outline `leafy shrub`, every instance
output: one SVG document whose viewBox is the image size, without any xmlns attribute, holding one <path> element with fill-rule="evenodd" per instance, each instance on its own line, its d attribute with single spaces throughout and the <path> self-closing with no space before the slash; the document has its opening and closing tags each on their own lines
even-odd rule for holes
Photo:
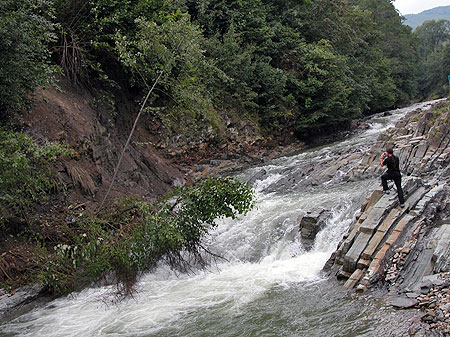
<svg viewBox="0 0 450 337">
<path fill-rule="evenodd" d="M 71 243 L 61 244 L 54 247 L 55 254 L 49 254 L 42 264 L 45 268 L 39 276 L 40 281 L 50 287 L 56 293 L 66 293 L 99 280 L 113 272 L 122 294 L 129 294 L 138 275 L 155 267 L 158 262 L 164 261 L 174 268 L 189 272 L 193 261 L 202 266 L 206 264 L 203 253 L 207 250 L 201 245 L 202 239 L 215 224 L 215 219 L 223 217 L 235 218 L 239 214 L 246 214 L 253 206 L 253 195 L 249 186 L 231 178 L 221 178 L 219 179 L 209 179 L 197 185 L 183 188 L 172 193 L 156 205 L 130 199 L 124 201 L 112 212 L 107 212 L 97 215 L 86 215 L 75 217 Z"/>
<path fill-rule="evenodd" d="M 66 146 L 56 143 L 48 143 L 43 146 L 39 146 L 28 136 L 22 133 L 0 130 L 0 208 L 7 208 L 11 210 L 15 213 L 19 213 L 32 203 L 46 196 L 48 192 L 57 186 L 52 169 L 50 164 L 63 156 L 68 156 L 73 154 L 74 152 Z M 1 212 L 3 217 L 5 212 Z M 2 219 L 0 216 L 0 224 Z"/>
</svg>

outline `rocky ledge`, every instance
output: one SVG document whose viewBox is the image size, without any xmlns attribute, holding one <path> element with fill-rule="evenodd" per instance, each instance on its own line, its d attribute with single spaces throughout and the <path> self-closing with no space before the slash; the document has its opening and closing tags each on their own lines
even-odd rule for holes
<svg viewBox="0 0 450 337">
<path fill-rule="evenodd" d="M 416 111 L 407 115 L 385 134 L 381 135 L 378 141 L 354 168 L 347 173 L 347 179 L 356 179 L 371 176 L 379 176 L 383 171 L 379 166 L 380 148 L 393 147 L 400 160 L 404 179 L 402 183 L 407 200 L 403 208 L 399 205 L 396 191 L 392 189 L 390 194 L 383 194 L 380 187 L 376 188 L 363 204 L 359 213 L 353 223 L 324 268 L 328 274 L 344 281 L 343 288 L 363 291 L 375 287 L 382 287 L 387 289 L 393 305 L 398 308 L 416 308 L 423 312 L 421 318 L 436 335 L 450 336 L 450 314 L 449 310 L 450 296 L 450 149 L 450 105 L 447 100 L 438 104 L 428 111 Z M 410 335 L 423 336 L 424 332 L 412 328 Z"/>
<path fill-rule="evenodd" d="M 0 324 L 17 317 L 33 308 L 43 304 L 51 300 L 52 298 L 48 293 L 45 288 L 37 284 L 32 285 L 26 285 L 19 288 L 12 292 L 7 292 L 0 288 Z"/>
</svg>

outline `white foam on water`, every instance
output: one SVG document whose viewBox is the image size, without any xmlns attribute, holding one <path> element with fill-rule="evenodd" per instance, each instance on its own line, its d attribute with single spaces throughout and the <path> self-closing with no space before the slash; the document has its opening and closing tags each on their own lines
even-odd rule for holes
<svg viewBox="0 0 450 337">
<path fill-rule="evenodd" d="M 269 290 L 275 286 L 289 287 L 292 283 L 317 281 L 321 279 L 320 271 L 334 247 L 325 250 L 321 249 L 306 253 L 298 240 L 298 227 L 295 222 L 303 202 L 312 202 L 297 196 L 258 195 L 257 207 L 246 217 L 237 221 L 225 220 L 220 221 L 217 229 L 211 233 L 210 248 L 224 255 L 230 262 L 223 261 L 206 272 L 199 272 L 194 275 L 178 275 L 163 265 L 157 271 L 143 277 L 139 284 L 139 290 L 135 298 L 118 305 L 106 305 L 103 300 L 113 288 L 88 289 L 69 297 L 60 299 L 43 308 L 34 311 L 9 325 L 4 331 L 19 334 L 23 336 L 102 336 L 108 334 L 116 336 L 133 336 L 148 335 L 180 322 L 186 314 L 210 308 L 230 313 L 238 310 L 244 305 L 262 296 Z M 319 201 L 323 197 L 315 197 Z"/>
<path fill-rule="evenodd" d="M 279 259 L 276 254 L 267 256 L 257 263 L 225 263 L 218 266 L 219 272 L 203 272 L 193 276 L 178 276 L 164 268 L 146 276 L 141 280 L 137 297 L 119 305 L 107 305 L 101 300 L 112 288 L 89 289 L 69 297 L 60 299 L 41 309 L 37 310 L 11 325 L 4 332 L 18 333 L 22 336 L 99 336 L 111 333 L 118 336 L 147 335 L 176 323 L 189 312 L 212 308 L 218 310 L 233 311 L 263 295 L 266 291 L 275 286 L 287 286 L 291 283 L 320 280 L 319 273 L 329 254 L 322 252 L 312 252 L 292 258 Z"/>
<path fill-rule="evenodd" d="M 343 231 L 346 225 L 342 220 L 348 203 L 344 203 L 336 210 L 326 230 L 319 233 L 319 242 L 311 252 L 305 252 L 299 240 L 298 227 L 296 220 L 302 209 L 323 202 L 325 196 L 337 198 L 340 191 L 329 191 L 306 197 L 299 195 L 258 195 L 257 207 L 248 216 L 237 221 L 222 220 L 210 236 L 211 247 L 228 258 L 230 262 L 223 261 L 208 271 L 190 275 L 178 275 L 164 266 L 142 278 L 136 297 L 118 305 L 108 305 L 103 301 L 114 288 L 88 289 L 68 297 L 60 299 L 43 308 L 37 310 L 12 323 L 2 331 L 15 333 L 24 336 L 101 336 L 111 334 L 115 336 L 137 336 L 153 334 L 160 330 L 180 323 L 185 315 L 202 310 L 221 310 L 225 313 L 235 312 L 248 303 L 257 299 L 274 287 L 288 287 L 292 284 L 317 281 L 321 279 L 321 269 L 339 240 L 339 233 Z M 249 261 L 249 257 L 254 256 L 253 261 Z"/>
<path fill-rule="evenodd" d="M 273 184 L 280 180 L 284 176 L 281 174 L 277 173 L 275 174 L 270 174 L 269 176 L 262 180 L 257 180 L 253 186 L 255 193 L 258 193 L 264 190 L 264 189 L 272 184 Z"/>
<path fill-rule="evenodd" d="M 178 326 L 182 332 L 185 317 L 195 320 L 196 314 L 206 310 L 227 314 L 241 310 L 245 305 L 260 298 L 274 287 L 287 287 L 304 282 L 321 281 L 321 269 L 353 219 L 355 210 L 360 203 L 355 198 L 365 190 L 364 185 L 350 183 L 342 185 L 338 188 L 319 186 L 317 190 L 302 194 L 301 192 L 264 194 L 264 189 L 282 179 L 284 171 L 292 169 L 305 161 L 321 160 L 332 155 L 331 146 L 290 157 L 276 159 L 268 166 L 251 170 L 248 174 L 254 174 L 263 168 L 267 172 L 263 180 L 255 182 L 254 189 L 257 199 L 256 208 L 247 215 L 236 220 L 220 220 L 205 242 L 210 250 L 225 257 L 228 261 L 220 260 L 208 270 L 188 275 L 175 273 L 166 266 L 161 266 L 154 272 L 142 277 L 138 285 L 138 291 L 134 298 L 115 305 L 108 302 L 112 297 L 113 287 L 92 288 L 52 302 L 0 327 L 0 334 L 27 336 L 149 336 L 169 327 Z M 297 218 L 306 211 L 323 204 L 332 205 L 332 216 L 323 230 L 318 233 L 313 249 L 306 253 L 299 239 Z M 371 137 L 392 124 L 412 108 L 398 111 L 394 117 L 380 117 L 365 136 Z M 356 140 L 349 140 L 335 146 L 347 147 L 356 144 Z M 426 108 L 428 104 L 419 104 L 413 108 Z"/>
</svg>

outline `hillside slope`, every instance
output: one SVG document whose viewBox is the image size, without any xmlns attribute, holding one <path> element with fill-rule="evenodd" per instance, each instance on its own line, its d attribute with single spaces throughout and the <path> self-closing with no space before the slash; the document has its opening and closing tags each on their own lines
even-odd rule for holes
<svg viewBox="0 0 450 337">
<path fill-rule="evenodd" d="M 443 19 L 450 20 L 450 6 L 441 6 L 428 10 L 427 10 L 417 14 L 408 14 L 403 17 L 407 20 L 403 23 L 413 28 L 413 30 L 424 22 L 428 20 L 436 20 Z"/>
<path fill-rule="evenodd" d="M 68 186 L 80 200 L 88 200 L 94 204 L 102 198 L 111 181 L 115 166 L 131 129 L 133 118 L 136 113 L 131 107 L 117 115 L 115 123 L 112 122 L 108 112 L 96 108 L 94 99 L 87 90 L 78 89 L 61 82 L 61 90 L 49 88 L 37 95 L 31 113 L 22 116 L 24 131 L 40 142 L 55 141 L 67 144 L 78 152 L 77 159 L 63 163 L 58 169 L 59 173 Z M 164 193 L 173 186 L 174 182 L 183 179 L 183 175 L 180 170 L 172 165 L 159 154 L 151 144 L 156 138 L 149 125 L 145 125 L 145 120 L 137 129 L 134 137 L 125 155 L 119 171 L 118 178 L 112 190 L 114 195 L 142 195 L 155 196 Z M 121 109 L 127 109 L 125 104 Z"/>
</svg>

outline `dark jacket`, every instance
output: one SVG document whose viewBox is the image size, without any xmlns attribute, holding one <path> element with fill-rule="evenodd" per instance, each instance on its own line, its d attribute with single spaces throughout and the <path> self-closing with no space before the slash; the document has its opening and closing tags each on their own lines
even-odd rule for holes
<svg viewBox="0 0 450 337">
<path fill-rule="evenodd" d="M 383 166 L 387 166 L 387 172 L 390 173 L 395 173 L 400 174 L 399 162 L 399 158 L 394 155 L 393 155 L 385 158 L 383 162 Z"/>
</svg>

